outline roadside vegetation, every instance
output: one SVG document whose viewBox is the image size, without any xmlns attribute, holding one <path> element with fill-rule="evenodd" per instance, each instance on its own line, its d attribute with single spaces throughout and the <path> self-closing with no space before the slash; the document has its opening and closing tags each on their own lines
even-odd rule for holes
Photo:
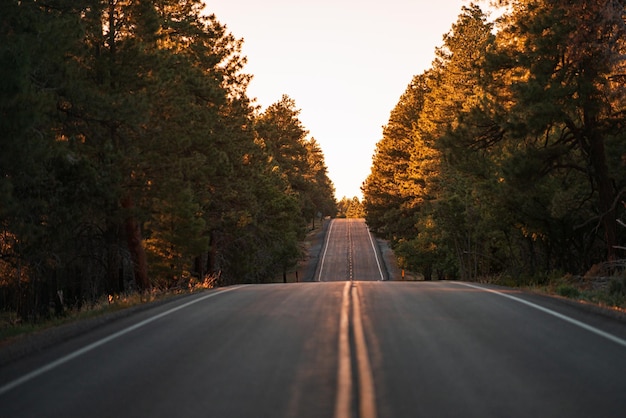
<svg viewBox="0 0 626 418">
<path fill-rule="evenodd" d="M 362 203 L 357 196 L 350 198 L 344 196 L 337 204 L 338 208 L 337 217 L 340 218 L 365 218 L 365 212 Z"/>
<path fill-rule="evenodd" d="M 623 1 L 578 1 L 513 0 L 500 2 L 502 15 L 493 20 L 476 4 L 465 7 L 443 40 L 430 69 L 414 77 L 392 111 L 376 149 L 370 174 L 362 186 L 366 219 L 373 232 L 390 242 L 402 269 L 417 272 L 427 280 L 436 278 L 487 281 L 512 286 L 530 286 L 563 296 L 624 308 L 626 231 L 624 227 L 626 192 L 626 32 Z"/>
<path fill-rule="evenodd" d="M 548 293 L 553 294 L 571 299 L 592 303 L 604 307 L 626 313 L 626 277 L 622 276 L 616 277 L 610 277 L 592 278 L 568 275 L 553 281 L 544 288 Z"/>
<path fill-rule="evenodd" d="M 190 289 L 180 290 L 169 289 L 164 291 L 154 288 L 148 292 L 138 292 L 134 291 L 122 294 L 110 295 L 103 295 L 99 299 L 83 304 L 79 307 L 69 307 L 60 312 L 37 321 L 24 321 L 14 312 L 5 310 L 0 317 L 0 346 L 5 342 L 22 335 L 35 333 L 66 324 L 107 315 L 130 308 L 154 302 L 162 301 L 181 294 L 187 294 L 213 287 L 211 282 L 195 285 Z"/>
<path fill-rule="evenodd" d="M 317 217 L 336 214 L 334 192 L 319 145 L 302 124 L 296 104 L 288 95 L 262 110 L 245 93 L 252 75 L 246 74 L 241 44 L 214 15 L 203 15 L 204 3 L 199 0 L 129 1 L 56 0 L 47 2 L 32 0 L 7 0 L 0 7 L 0 275 L 0 324 L 33 324 L 102 306 L 121 305 L 123 300 L 182 291 L 207 282 L 215 285 L 270 282 L 276 273 L 292 267 L 302 257 L 300 244 L 306 233 L 306 225 Z"/>
</svg>

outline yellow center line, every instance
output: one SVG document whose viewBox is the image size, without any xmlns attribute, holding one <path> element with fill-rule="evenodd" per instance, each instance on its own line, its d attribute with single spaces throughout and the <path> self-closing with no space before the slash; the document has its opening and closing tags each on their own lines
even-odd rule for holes
<svg viewBox="0 0 626 418">
<path fill-rule="evenodd" d="M 349 336 L 349 322 L 350 292 L 351 284 L 348 280 L 345 285 L 343 290 L 341 310 L 340 315 L 338 348 L 337 393 L 334 418 L 347 418 L 351 417 L 351 404 L 352 382 L 351 360 Z"/>
<path fill-rule="evenodd" d="M 352 328 L 355 350 L 355 360 L 358 370 L 358 382 L 357 386 L 359 403 L 357 416 L 361 418 L 376 418 L 377 414 L 374 383 L 363 327 L 361 312 L 359 291 L 356 283 L 347 281 L 344 286 L 340 316 L 338 349 L 337 394 L 334 418 L 352 418 L 353 381 L 352 358 L 350 343 L 350 320 L 352 320 Z"/>
<path fill-rule="evenodd" d="M 377 413 L 376 408 L 374 382 L 362 322 L 359 293 L 357 285 L 352 287 L 353 325 L 356 353 L 359 375 L 359 402 L 360 418 L 376 418 Z"/>
</svg>

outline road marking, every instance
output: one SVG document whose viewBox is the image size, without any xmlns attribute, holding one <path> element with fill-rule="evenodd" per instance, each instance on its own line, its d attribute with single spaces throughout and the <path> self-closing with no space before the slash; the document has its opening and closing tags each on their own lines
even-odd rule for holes
<svg viewBox="0 0 626 418">
<path fill-rule="evenodd" d="M 356 283 L 348 281 L 344 284 L 340 317 L 338 351 L 337 390 L 334 418 L 349 418 L 353 416 L 352 412 L 353 386 L 352 356 L 350 344 L 350 320 L 352 320 L 352 330 L 354 338 L 355 354 L 355 362 L 358 369 L 358 395 L 359 402 L 357 406 L 358 410 L 356 416 L 363 418 L 376 418 L 377 414 L 374 383 L 362 322 L 359 292 Z"/>
<path fill-rule="evenodd" d="M 89 352 L 105 344 L 146 325 L 180 310 L 207 299 L 245 286 L 246 285 L 227 288 L 223 290 L 211 293 L 144 320 L 133 325 L 92 343 L 33 371 L 0 387 L 0 396 L 13 389 L 68 362 Z"/>
<path fill-rule="evenodd" d="M 338 358 L 337 381 L 337 394 L 334 417 L 337 418 L 347 418 L 351 417 L 352 374 L 351 365 L 351 360 L 349 334 L 350 296 L 351 282 L 345 282 L 343 291 L 339 325 Z"/>
<path fill-rule="evenodd" d="M 356 285 L 352 287 L 353 325 L 356 352 L 356 356 L 359 374 L 359 418 L 376 418 L 377 413 L 376 409 L 375 396 L 374 381 L 369 358 L 362 322 L 358 288 Z"/>
<path fill-rule="evenodd" d="M 384 276 L 382 272 L 381 265 L 379 261 L 378 253 L 377 253 L 372 237 L 371 233 L 368 228 L 367 225 L 365 225 L 372 248 L 374 252 L 375 258 L 378 268 L 379 273 L 381 278 L 381 281 L 384 281 Z"/>
<path fill-rule="evenodd" d="M 347 238 L 348 244 L 348 280 L 352 281 L 354 277 L 353 272 L 353 247 L 354 247 L 353 243 L 351 230 L 352 228 L 352 219 L 349 219 L 348 222 Z"/>
<path fill-rule="evenodd" d="M 503 297 L 510 299 L 538 310 L 572 324 L 592 333 L 602 337 L 626 348 L 626 340 L 620 338 L 587 324 L 542 306 L 508 294 L 491 289 L 478 286 L 467 283 L 458 282 L 457 284 L 496 294 Z"/>
<path fill-rule="evenodd" d="M 334 224 L 334 220 L 330 221 L 329 229 L 326 235 L 326 241 L 325 239 L 324 249 L 322 257 L 320 264 L 320 268 L 317 281 L 321 281 L 321 278 L 323 269 L 329 241 L 332 229 Z"/>
</svg>

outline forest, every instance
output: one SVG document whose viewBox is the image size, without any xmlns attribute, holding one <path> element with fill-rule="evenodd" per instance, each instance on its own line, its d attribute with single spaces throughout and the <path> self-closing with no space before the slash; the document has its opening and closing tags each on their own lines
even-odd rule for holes
<svg viewBox="0 0 626 418">
<path fill-rule="evenodd" d="M 266 282 L 295 264 L 302 254 L 301 241 L 316 217 L 337 214 L 337 205 L 320 146 L 301 123 L 295 102 L 286 95 L 263 111 L 245 93 L 251 75 L 245 73 L 246 58 L 241 55 L 242 40 L 236 39 L 214 15 L 204 15 L 201 0 L 6 0 L 0 9 L 0 306 L 18 320 L 34 322 L 125 292 L 144 292 L 153 289 L 184 289 L 203 282 L 219 285 Z"/>
<path fill-rule="evenodd" d="M 403 268 L 422 273 L 427 280 L 434 277 L 473 280 L 490 277 L 507 277 L 514 281 L 537 280 L 554 274 L 624 274 L 626 237 L 624 210 L 626 186 L 626 17 L 624 1 L 505 0 L 499 2 L 499 17 L 493 19 L 477 5 L 466 6 L 443 40 L 430 69 L 414 76 L 390 114 L 374 153 L 371 172 L 362 186 L 367 223 L 378 235 L 390 240 Z"/>
</svg>

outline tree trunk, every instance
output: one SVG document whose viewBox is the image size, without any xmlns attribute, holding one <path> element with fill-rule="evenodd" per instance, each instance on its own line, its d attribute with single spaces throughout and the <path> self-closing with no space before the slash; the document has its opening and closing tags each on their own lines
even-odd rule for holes
<svg viewBox="0 0 626 418">
<path fill-rule="evenodd" d="M 145 251 L 143 246 L 142 237 L 140 226 L 132 212 L 135 206 L 132 197 L 128 196 L 123 198 L 121 203 L 123 208 L 129 212 L 125 221 L 125 230 L 127 243 L 133 264 L 135 282 L 140 290 L 149 290 L 151 286 L 147 270 L 147 260 Z"/>
<path fill-rule="evenodd" d="M 205 275 L 206 261 L 206 254 L 198 256 L 196 256 L 194 260 L 194 267 L 195 273 L 200 281 L 204 280 Z"/>
<path fill-rule="evenodd" d="M 425 265 L 424 268 L 423 274 L 425 282 L 426 281 L 430 281 L 432 280 L 432 276 L 433 270 L 431 265 Z"/>
<path fill-rule="evenodd" d="M 616 219 L 616 209 L 614 204 L 615 192 L 610 177 L 606 159 L 604 141 L 596 135 L 592 135 L 589 139 L 590 143 L 590 161 L 594 170 L 594 178 L 598 191 L 598 207 L 600 212 L 601 220 L 604 230 L 607 253 L 607 259 L 610 261 L 616 259 L 617 232 Z"/>
<path fill-rule="evenodd" d="M 107 278 L 107 292 L 110 294 L 117 294 L 123 290 L 123 279 L 122 258 L 119 249 L 119 239 L 120 241 L 119 226 L 114 223 L 116 222 L 109 221 L 105 234 L 105 238 L 107 247 L 107 268 L 106 272 Z"/>
<path fill-rule="evenodd" d="M 218 236 L 217 238 L 218 232 L 216 231 L 211 231 L 210 236 L 210 242 L 209 240 L 210 247 L 208 257 L 208 263 L 207 261 L 208 267 L 207 269 L 210 275 L 218 275 L 220 268 L 218 260 Z"/>
</svg>

